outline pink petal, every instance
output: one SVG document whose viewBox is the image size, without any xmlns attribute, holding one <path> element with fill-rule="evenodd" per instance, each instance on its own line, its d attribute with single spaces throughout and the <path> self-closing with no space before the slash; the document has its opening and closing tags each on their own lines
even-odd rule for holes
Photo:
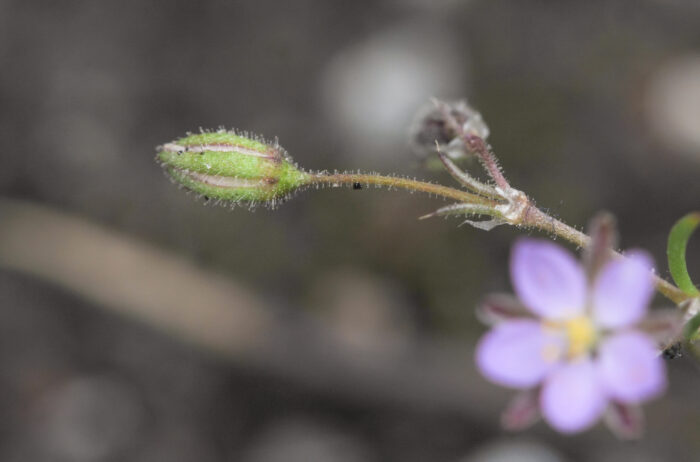
<svg viewBox="0 0 700 462">
<path fill-rule="evenodd" d="M 573 256 L 562 248 L 547 241 L 528 239 L 521 239 L 514 246 L 511 257 L 511 278 L 516 293 L 523 303 L 536 314 L 548 319 L 568 319 L 582 313 L 585 305 L 586 287 L 586 279 L 583 270 Z"/>
<path fill-rule="evenodd" d="M 551 373 L 544 383 L 541 395 L 541 409 L 544 419 L 556 430 L 563 433 L 573 433 L 587 429 L 595 423 L 605 409 L 608 401 L 600 382 L 593 362 L 586 357 L 573 363 L 566 364 Z"/>
<path fill-rule="evenodd" d="M 630 331 L 618 334 L 603 341 L 599 349 L 598 369 L 602 381 L 609 395 L 622 403 L 632 404 L 644 401 L 663 393 L 666 386 L 665 366 L 655 347 L 653 340 L 640 332 Z"/>
<path fill-rule="evenodd" d="M 564 349 L 564 341 L 545 331 L 539 322 L 532 320 L 516 320 L 504 322 L 495 327 L 482 338 L 477 346 L 476 353 L 477 366 L 485 377 L 491 381 L 503 386 L 515 388 L 528 388 L 537 385 L 545 375 L 556 363 L 557 358 Z"/>
<path fill-rule="evenodd" d="M 646 313 L 648 305 L 654 292 L 654 288 L 651 270 L 654 266 L 651 259 L 646 253 L 636 252 L 630 254 L 625 258 L 612 261 L 603 267 L 596 280 L 593 290 L 593 316 L 599 326 L 609 328 L 616 328 L 628 326 L 642 319 Z"/>
</svg>

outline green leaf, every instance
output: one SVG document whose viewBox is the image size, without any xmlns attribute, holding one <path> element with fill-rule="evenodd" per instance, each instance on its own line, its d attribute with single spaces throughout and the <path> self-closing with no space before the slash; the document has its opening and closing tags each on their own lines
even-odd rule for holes
<svg viewBox="0 0 700 462">
<path fill-rule="evenodd" d="M 680 219 L 672 228 L 669 235 L 667 251 L 669 268 L 674 281 L 682 291 L 689 295 L 694 296 L 700 295 L 700 291 L 695 287 L 687 271 L 686 258 L 686 249 L 688 240 L 700 223 L 700 212 L 693 212 Z"/>
</svg>

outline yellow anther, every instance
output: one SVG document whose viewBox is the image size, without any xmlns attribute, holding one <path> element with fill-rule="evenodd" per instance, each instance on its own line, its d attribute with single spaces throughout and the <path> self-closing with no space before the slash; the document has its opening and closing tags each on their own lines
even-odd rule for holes
<svg viewBox="0 0 700 462">
<path fill-rule="evenodd" d="M 569 357 L 575 357 L 590 350 L 596 339 L 596 331 L 594 326 L 589 317 L 581 316 L 564 322 L 563 326 L 565 330 L 568 342 L 568 353 Z"/>
</svg>

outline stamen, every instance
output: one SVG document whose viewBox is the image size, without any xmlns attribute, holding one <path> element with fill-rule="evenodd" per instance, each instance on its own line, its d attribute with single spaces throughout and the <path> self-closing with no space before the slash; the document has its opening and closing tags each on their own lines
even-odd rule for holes
<svg viewBox="0 0 700 462">
<path fill-rule="evenodd" d="M 586 315 L 566 321 L 564 324 L 569 345 L 568 352 L 569 357 L 575 357 L 580 355 L 589 351 L 595 342 L 596 338 L 596 331 L 594 326 L 590 319 Z"/>
</svg>

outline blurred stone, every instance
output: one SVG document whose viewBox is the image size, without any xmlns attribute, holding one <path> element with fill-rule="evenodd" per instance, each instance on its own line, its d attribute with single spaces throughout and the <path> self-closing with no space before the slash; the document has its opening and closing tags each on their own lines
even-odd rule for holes
<svg viewBox="0 0 700 462">
<path fill-rule="evenodd" d="M 649 84 L 647 91 L 645 105 L 647 118 L 653 132 L 662 142 L 671 148 L 687 155 L 700 162 L 700 54 L 692 54 L 678 57 L 666 64 L 654 75 Z"/>
<path fill-rule="evenodd" d="M 460 462 L 563 462 L 567 460 L 550 448 L 540 443 L 532 441 L 508 440 L 504 440 L 491 443 L 460 460 Z"/>
<path fill-rule="evenodd" d="M 474 0 L 388 0 L 388 2 L 400 6 L 405 7 L 408 9 L 415 9 L 429 13 L 433 13 L 437 14 L 442 13 L 448 13 L 458 8 L 463 7 L 471 3 L 474 3 Z"/>
<path fill-rule="evenodd" d="M 600 446 L 592 448 L 592 453 L 589 459 L 598 462 L 615 462 L 624 460 L 628 460 L 638 462 L 683 461 L 698 460 L 691 455 L 691 451 L 685 450 L 679 447 L 677 451 L 672 451 L 659 449 L 655 443 L 652 435 L 648 435 L 647 437 L 635 442 L 635 444 L 616 444 L 608 446 Z"/>
<path fill-rule="evenodd" d="M 392 284 L 373 275 L 350 269 L 331 271 L 318 281 L 312 292 L 311 304 L 318 311 L 321 321 L 326 324 L 325 329 L 340 342 L 352 349 L 370 351 L 396 351 L 406 346 L 412 331 L 406 297 Z"/>
<path fill-rule="evenodd" d="M 415 112 L 431 97 L 459 96 L 463 94 L 465 78 L 463 68 L 467 59 L 463 49 L 455 49 L 452 38 L 444 30 L 428 24 L 411 22 L 402 24 L 383 31 L 337 54 L 331 61 L 323 75 L 323 102 L 326 110 L 339 132 L 345 135 L 346 148 L 355 156 L 365 156 L 372 157 L 393 152 L 397 146 L 404 146 L 406 133 Z"/>
<path fill-rule="evenodd" d="M 45 104 L 46 110 L 38 119 L 35 129 L 35 147 L 26 161 L 37 189 L 48 197 L 55 197 L 61 200 L 72 199 L 86 204 L 98 197 L 109 196 L 116 189 L 125 188 L 129 180 L 125 170 L 130 153 L 125 147 L 127 140 L 119 135 L 127 130 L 129 119 L 129 96 L 125 83 L 117 76 L 84 68 L 73 69 L 66 63 L 61 63 L 59 68 L 53 69 Z M 115 183 L 115 178 L 119 178 L 120 184 Z"/>
<path fill-rule="evenodd" d="M 183 462 L 202 461 L 211 462 L 223 459 L 217 452 L 211 441 L 194 427 L 172 425 L 159 431 L 149 439 L 148 443 L 140 450 L 138 455 L 131 460 L 135 462 L 154 462 L 158 461 L 177 462 Z"/>
<path fill-rule="evenodd" d="M 152 411 L 160 415 L 186 415 L 194 410 L 206 407 L 220 384 L 214 368 L 203 362 L 197 352 L 179 345 L 169 345 L 148 332 L 138 331 L 122 331 L 111 333 L 106 332 L 108 325 L 102 329 L 98 329 L 96 334 L 109 339 L 104 348 L 120 367 L 139 378 L 139 383 L 143 395 L 148 401 Z"/>
<path fill-rule="evenodd" d="M 0 276 L 0 337 L 2 344 L 0 351 L 0 381 L 14 390 L 24 399 L 32 399 L 52 385 L 56 379 L 70 373 L 76 366 L 77 360 L 71 353 L 79 343 L 71 331 L 72 324 L 63 316 L 63 310 L 68 302 L 63 298 L 56 296 L 56 292 L 37 287 L 35 282 L 20 275 L 2 271 Z"/>
<path fill-rule="evenodd" d="M 93 461 L 110 459 L 135 443 L 144 417 L 143 411 L 134 393 L 124 384 L 112 379 L 101 377 L 83 377 L 68 382 L 52 391 L 45 399 L 39 440 L 49 460 Z"/>
<path fill-rule="evenodd" d="M 279 422 L 266 429 L 263 433 L 255 442 L 244 458 L 244 462 L 368 462 L 376 460 L 362 442 L 354 437 L 335 429 L 328 428 L 328 426 L 302 420 L 290 420 Z"/>
</svg>

